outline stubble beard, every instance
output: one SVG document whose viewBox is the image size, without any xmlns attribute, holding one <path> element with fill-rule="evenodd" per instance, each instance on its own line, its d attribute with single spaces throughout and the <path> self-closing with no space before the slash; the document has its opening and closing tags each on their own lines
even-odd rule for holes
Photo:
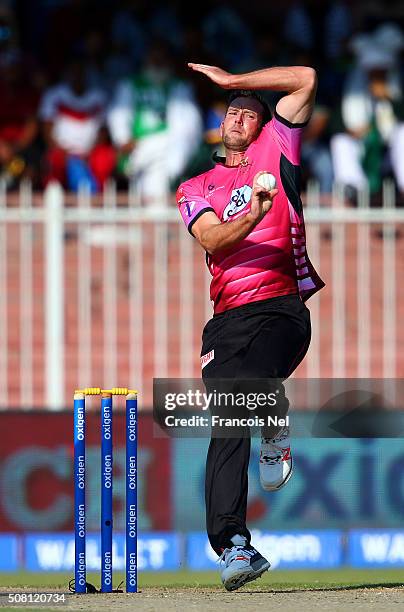
<svg viewBox="0 0 404 612">
<path fill-rule="evenodd" d="M 234 133 L 228 133 L 223 136 L 223 143 L 226 149 L 233 151 L 245 151 L 248 147 L 249 143 L 244 135 L 233 132 Z"/>
<path fill-rule="evenodd" d="M 253 136 L 249 138 L 244 134 L 243 134 L 229 130 L 223 134 L 222 140 L 225 147 L 227 149 L 234 152 L 242 152 L 246 151 L 250 144 L 259 136 L 260 130 L 257 130 Z"/>
</svg>

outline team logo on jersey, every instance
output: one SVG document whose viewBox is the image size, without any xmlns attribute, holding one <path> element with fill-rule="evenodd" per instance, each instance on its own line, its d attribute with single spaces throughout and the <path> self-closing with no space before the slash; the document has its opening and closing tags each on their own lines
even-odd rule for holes
<svg viewBox="0 0 404 612">
<path fill-rule="evenodd" d="M 185 205 L 187 211 L 188 217 L 192 217 L 191 216 L 194 210 L 196 203 L 193 201 L 189 202 L 186 202 Z"/>
<path fill-rule="evenodd" d="M 251 198 L 252 193 L 252 189 L 249 185 L 245 185 L 232 191 L 230 201 L 225 208 L 223 214 L 223 220 L 226 221 L 233 217 L 245 208 L 249 202 Z"/>
</svg>

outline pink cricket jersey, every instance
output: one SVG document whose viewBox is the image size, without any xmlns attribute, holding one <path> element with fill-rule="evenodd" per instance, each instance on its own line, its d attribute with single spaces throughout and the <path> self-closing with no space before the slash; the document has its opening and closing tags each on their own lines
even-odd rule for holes
<svg viewBox="0 0 404 612">
<path fill-rule="evenodd" d="M 299 293 L 303 302 L 325 285 L 318 276 L 307 255 L 303 211 L 300 195 L 300 147 L 303 124 L 293 124 L 276 114 L 263 128 L 258 138 L 249 146 L 241 163 L 235 167 L 230 167 L 218 162 L 214 168 L 181 184 L 177 192 L 177 203 L 184 222 L 192 235 L 192 226 L 201 215 L 208 211 L 213 211 L 223 223 L 230 222 L 249 211 L 254 176 L 260 171 L 267 171 L 275 176 L 279 193 L 274 199 L 272 208 L 248 236 L 229 249 L 219 251 L 212 255 L 207 254 L 207 263 L 212 276 L 210 295 L 216 314 L 248 303 L 283 295 Z"/>
</svg>

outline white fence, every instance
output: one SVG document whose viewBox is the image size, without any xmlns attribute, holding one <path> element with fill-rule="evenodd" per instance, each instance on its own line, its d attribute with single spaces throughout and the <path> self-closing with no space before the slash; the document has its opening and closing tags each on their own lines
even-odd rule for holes
<svg viewBox="0 0 404 612">
<path fill-rule="evenodd" d="M 93 199 L 84 189 L 77 197 L 65 194 L 58 185 L 50 185 L 44 194 L 33 194 L 28 184 L 23 184 L 18 194 L 0 193 L 0 407 L 45 407 L 59 409 L 70 404 L 74 386 L 135 386 L 139 389 L 141 406 L 151 406 L 153 377 L 199 377 L 199 343 L 203 326 L 213 313 L 209 299 L 209 279 L 202 250 L 186 231 L 175 207 L 144 209 L 138 207 L 133 194 L 117 193 L 111 183 L 102 196 Z M 316 185 L 310 185 L 305 198 L 309 255 L 328 286 L 308 302 L 312 313 L 313 340 L 307 357 L 295 376 L 326 377 L 377 377 L 392 378 L 403 375 L 403 330 L 399 323 L 402 314 L 403 242 L 397 233 L 404 222 L 404 209 L 396 208 L 393 183 L 385 182 L 381 208 L 370 208 L 367 193 L 361 193 L 357 208 L 345 206 L 340 190 L 336 188 L 329 206 L 321 205 Z"/>
</svg>

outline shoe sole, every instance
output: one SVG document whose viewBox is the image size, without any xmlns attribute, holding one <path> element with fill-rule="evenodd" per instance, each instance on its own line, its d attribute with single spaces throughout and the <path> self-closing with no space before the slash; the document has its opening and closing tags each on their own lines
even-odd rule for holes
<svg viewBox="0 0 404 612">
<path fill-rule="evenodd" d="M 265 485 L 261 479 L 261 476 L 260 479 L 260 484 L 264 491 L 271 492 L 277 491 L 287 484 L 291 477 L 293 472 L 293 460 L 291 457 L 291 468 L 289 473 L 285 479 L 278 485 L 277 486 L 269 485 Z"/>
<path fill-rule="evenodd" d="M 258 570 L 251 570 L 248 574 L 244 573 L 238 576 L 234 576 L 223 583 L 223 584 L 227 591 L 233 591 L 258 578 L 270 568 L 270 564 L 267 560 Z"/>
</svg>

